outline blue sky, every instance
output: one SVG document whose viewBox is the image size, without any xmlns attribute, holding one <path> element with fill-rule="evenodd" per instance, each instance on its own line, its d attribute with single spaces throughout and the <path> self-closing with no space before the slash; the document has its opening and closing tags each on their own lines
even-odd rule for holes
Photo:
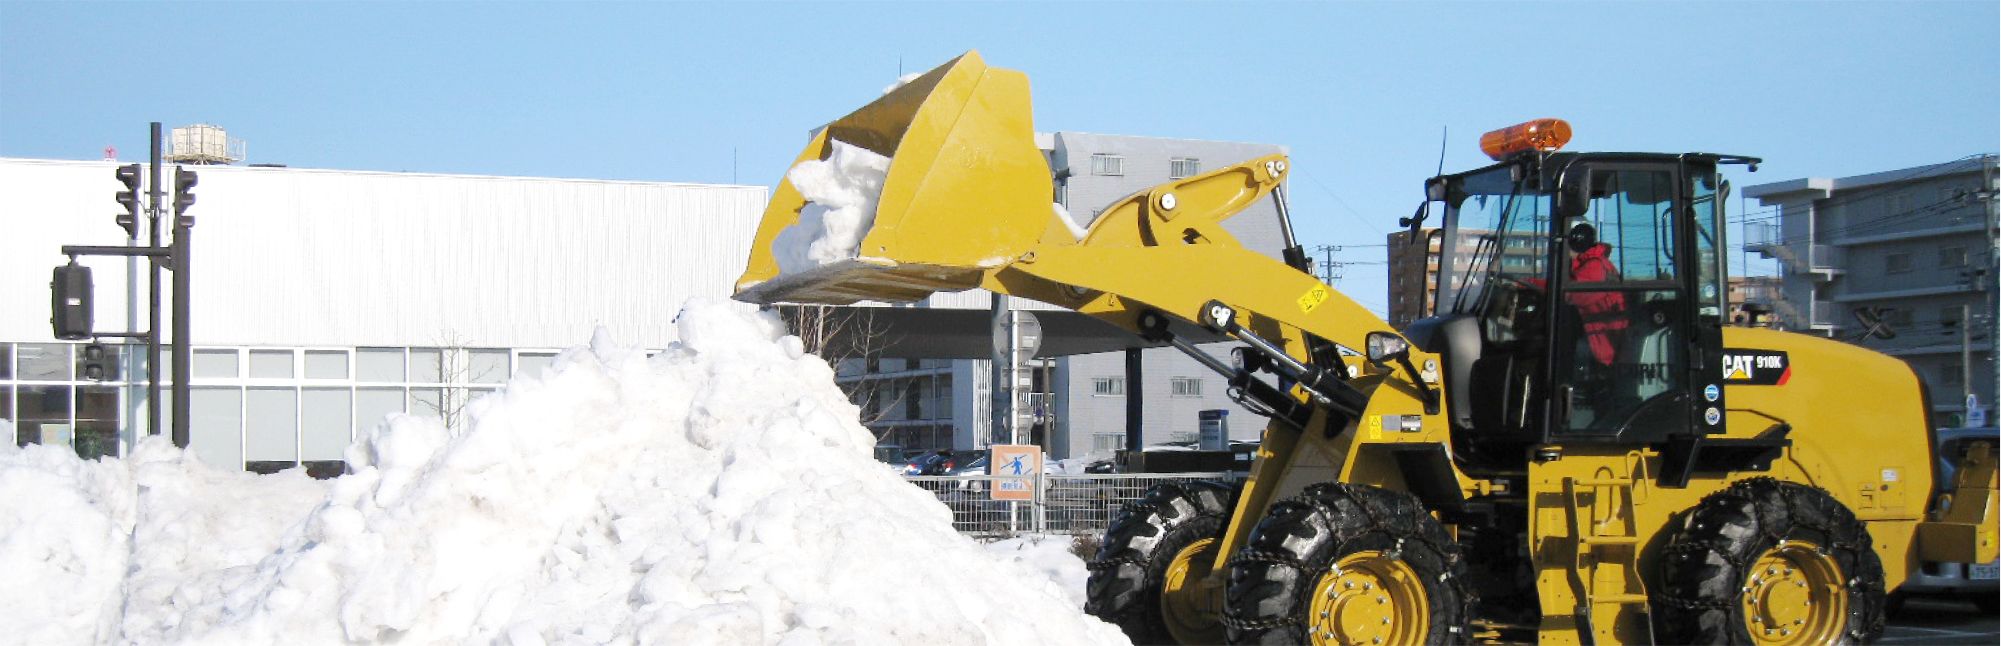
<svg viewBox="0 0 2001 646">
<path fill-rule="evenodd" d="M 1841 176 L 1933 163 L 1996 150 L 2001 22 L 1995 2 L 1532 3 L 1064 4 L 630 3 L 0 3 L 0 156 L 93 160 L 115 145 L 124 159 L 144 158 L 146 122 L 221 124 L 249 143 L 250 161 L 331 168 L 757 184 L 775 184 L 809 129 L 871 99 L 902 70 L 918 71 L 975 48 L 992 64 L 1026 71 L 1034 87 L 1037 129 L 1278 143 L 1294 152 L 1294 213 L 1303 243 L 1344 245 L 1344 261 L 1381 261 L 1383 236 L 1418 203 L 1420 181 L 1437 167 L 1441 128 L 1451 129 L 1444 166 L 1461 170 L 1485 163 L 1475 143 L 1479 133 L 1534 117 L 1562 116 L 1576 128 L 1573 150 L 1711 151 L 1764 156 L 1762 172 L 1732 177 L 1739 186 L 1810 176 Z M 1356 265 L 1337 286 L 1365 305 L 1382 310 L 1382 266 Z"/>
</svg>

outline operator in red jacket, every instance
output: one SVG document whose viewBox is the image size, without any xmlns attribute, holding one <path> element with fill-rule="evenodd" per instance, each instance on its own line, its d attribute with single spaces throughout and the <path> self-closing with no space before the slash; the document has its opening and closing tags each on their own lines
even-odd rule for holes
<svg viewBox="0 0 2001 646">
<path fill-rule="evenodd" d="M 1578 310 L 1588 345 L 1596 361 L 1603 366 L 1611 366 L 1629 323 L 1626 317 L 1626 294 L 1616 291 L 1572 291 L 1565 296 L 1567 301 Z M 1580 221 L 1571 227 L 1566 237 L 1566 245 L 1570 252 L 1570 280 L 1573 287 L 1589 288 L 1592 283 L 1616 282 L 1621 276 L 1609 259 L 1610 247 L 1598 241 L 1595 226 Z"/>
</svg>

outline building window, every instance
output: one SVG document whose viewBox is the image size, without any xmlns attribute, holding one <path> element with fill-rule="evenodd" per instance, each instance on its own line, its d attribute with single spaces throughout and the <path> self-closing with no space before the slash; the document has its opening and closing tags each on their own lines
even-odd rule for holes
<svg viewBox="0 0 2001 646">
<path fill-rule="evenodd" d="M 1961 365 L 1957 363 L 1949 363 L 1943 365 L 1940 373 L 1940 383 L 1944 386 L 1958 386 L 1963 384 L 1963 371 Z"/>
<path fill-rule="evenodd" d="M 404 361 L 404 350 L 400 348 L 364 348 L 355 349 L 356 364 L 355 377 L 357 381 L 384 383 L 396 383 L 404 381 L 405 370 Z"/>
<path fill-rule="evenodd" d="M 520 352 L 517 356 L 515 366 L 516 372 L 536 375 L 540 375 L 542 370 L 552 367 L 556 356 L 554 352 Z M 849 360 L 843 360 L 842 366 L 850 366 Z"/>
<path fill-rule="evenodd" d="M 1955 268 L 1967 266 L 1967 249 L 1961 245 L 1954 247 L 1944 247 L 1939 250 L 1939 266 L 1943 268 Z"/>
<path fill-rule="evenodd" d="M 477 383 L 498 384 L 506 382 L 511 373 L 509 369 L 509 351 L 502 349 L 471 349 L 466 351 L 468 360 L 466 381 Z"/>
<path fill-rule="evenodd" d="M 293 351 L 288 350 L 249 350 L 249 377 L 257 379 L 290 379 L 294 377 Z"/>
<path fill-rule="evenodd" d="M 1104 154 L 1093 154 L 1091 158 L 1091 171 L 1093 175 L 1110 176 L 1123 176 L 1123 156 Z"/>
<path fill-rule="evenodd" d="M 1180 179 L 1196 175 L 1201 172 L 1199 159 L 1193 158 L 1172 158 L 1170 162 L 1169 179 Z"/>
<path fill-rule="evenodd" d="M 1202 383 L 1200 379 L 1183 377 L 1171 378 L 1171 395 L 1178 397 L 1202 397 Z"/>
<path fill-rule="evenodd" d="M 1092 452 L 1111 452 L 1124 448 L 1124 434 L 1113 432 L 1097 432 L 1092 434 Z"/>
<path fill-rule="evenodd" d="M 239 378 L 238 351 L 231 349 L 197 349 L 193 351 L 191 372 L 193 376 L 199 378 L 221 378 L 232 379 Z"/>
<path fill-rule="evenodd" d="M 309 379 L 344 380 L 349 378 L 348 361 L 348 353 L 344 351 L 308 350 L 304 352 L 304 378 Z"/>
<path fill-rule="evenodd" d="M 1885 272 L 1890 274 L 1905 273 L 1911 271 L 1913 266 L 1911 254 L 1907 252 L 1900 252 L 1896 253 L 1891 253 L 1885 256 Z"/>
<path fill-rule="evenodd" d="M 1099 396 L 1124 396 L 1124 379 L 1117 377 L 1108 377 L 1106 378 L 1096 378 L 1092 379 L 1093 389 L 1093 394 Z"/>
</svg>

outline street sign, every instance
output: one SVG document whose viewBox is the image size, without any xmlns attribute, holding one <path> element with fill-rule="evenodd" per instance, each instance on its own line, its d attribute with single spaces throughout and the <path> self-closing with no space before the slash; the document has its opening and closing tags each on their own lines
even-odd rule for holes
<svg viewBox="0 0 2001 646">
<path fill-rule="evenodd" d="M 1217 451 L 1228 450 L 1228 432 L 1227 419 L 1229 411 L 1225 409 L 1212 409 L 1198 411 L 1199 424 L 1198 429 L 1198 449 L 1206 451 Z"/>
<path fill-rule="evenodd" d="M 1008 352 L 1010 335 L 1007 322 L 1009 317 L 1014 317 L 1015 359 L 1020 362 L 1032 359 L 1038 351 L 1042 337 L 1042 327 L 1035 315 L 1027 311 L 1009 311 L 1006 316 L 998 317 L 993 321 L 991 333 L 993 348 L 992 359 L 997 362 L 1005 363 L 1009 361 Z"/>
<path fill-rule="evenodd" d="M 989 475 L 998 476 L 990 490 L 992 500 L 1011 500 L 1026 501 L 1035 499 L 1035 478 L 1042 472 L 1041 447 L 1034 445 L 992 445 L 989 450 Z"/>
</svg>

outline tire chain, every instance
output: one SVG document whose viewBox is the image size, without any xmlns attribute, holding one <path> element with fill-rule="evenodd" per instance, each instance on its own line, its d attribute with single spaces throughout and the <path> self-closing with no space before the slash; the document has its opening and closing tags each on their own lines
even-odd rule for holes
<svg viewBox="0 0 2001 646">
<path fill-rule="evenodd" d="M 1807 485 L 1786 486 L 1792 484 L 1768 476 L 1737 481 L 1723 491 L 1725 495 L 1749 508 L 1751 521 L 1757 524 L 1759 533 L 1776 544 L 1783 544 L 1789 540 L 1772 529 L 1760 506 L 1761 500 L 1753 495 L 1753 488 L 1768 485 L 1773 489 L 1793 526 L 1817 532 L 1822 536 L 1835 537 L 1842 535 L 1835 527 L 1810 519 L 1804 519 L 1795 511 L 1803 506 L 1796 497 L 1797 491 Z M 1740 559 L 1732 556 L 1726 547 L 1706 540 L 1665 546 L 1662 556 L 1684 553 L 1716 554 L 1740 574 L 1750 569 L 1752 554 Z M 1736 607 L 1736 600 L 1710 600 L 1692 599 L 1663 593 L 1655 595 L 1664 605 L 1684 610 L 1702 610 L 1715 609 L 1728 611 Z M 1834 550 L 1855 551 L 1865 548 L 1846 541 L 1833 540 L 1818 549 L 1824 554 Z M 1819 487 L 1809 487 L 1832 500 L 1832 496 Z M 1863 629 L 1847 631 L 1849 635 L 1860 637 Z M 1877 620 L 1875 633 L 1880 634 L 1883 621 Z"/>
<path fill-rule="evenodd" d="M 1337 510 L 1318 495 L 1314 495 L 1314 491 L 1334 493 L 1354 504 L 1366 519 L 1366 527 L 1362 530 L 1341 538 L 1345 539 L 1375 531 L 1398 539 L 1399 551 L 1404 542 L 1413 540 L 1424 545 L 1444 559 L 1444 567 L 1449 571 L 1463 556 L 1425 536 L 1423 531 L 1402 532 L 1382 520 L 1383 515 L 1349 487 L 1326 486 L 1312 488 L 1307 492 L 1284 500 L 1279 504 L 1292 503 L 1309 507 L 1330 518 L 1338 518 Z M 1230 558 L 1229 566 L 1234 567 L 1240 563 L 1263 563 L 1285 566 L 1304 574 L 1311 569 L 1299 560 L 1288 555 L 1247 547 L 1241 549 Z M 1262 630 L 1300 624 L 1300 616 L 1292 615 L 1272 618 L 1250 619 L 1238 618 L 1226 612 L 1220 621 L 1227 627 L 1236 630 Z M 1477 602 L 1477 595 L 1465 586 L 1460 577 L 1452 577 L 1445 582 L 1457 589 L 1464 604 L 1470 606 Z"/>
<path fill-rule="evenodd" d="M 1130 556 L 1125 556 L 1102 561 L 1091 561 L 1086 563 L 1087 570 L 1092 571 L 1098 571 L 1114 569 L 1123 565 L 1132 565 L 1140 567 L 1144 567 L 1144 561 L 1138 558 Z"/>
</svg>

